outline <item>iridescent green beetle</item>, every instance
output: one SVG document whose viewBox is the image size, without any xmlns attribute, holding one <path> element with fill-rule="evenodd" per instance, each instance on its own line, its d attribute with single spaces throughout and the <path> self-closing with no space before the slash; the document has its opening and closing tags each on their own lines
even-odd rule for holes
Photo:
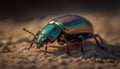
<svg viewBox="0 0 120 69">
<path fill-rule="evenodd" d="M 49 22 L 44 28 L 37 32 L 37 34 L 35 35 L 24 28 L 23 30 L 27 31 L 28 32 L 34 36 L 36 37 L 33 38 L 33 42 L 31 44 L 29 49 L 31 48 L 34 42 L 37 44 L 37 48 L 41 48 L 44 45 L 46 45 L 45 50 L 45 55 L 47 50 L 47 44 L 50 42 L 51 43 L 55 41 L 56 40 L 57 40 L 59 44 L 63 45 L 63 44 L 67 43 L 67 54 L 70 55 L 71 55 L 69 51 L 69 47 L 68 42 L 73 42 L 80 41 L 81 45 L 81 52 L 84 54 L 85 53 L 83 49 L 84 43 L 85 40 L 89 38 L 94 38 L 96 42 L 98 47 L 104 49 L 105 49 L 105 48 L 101 46 L 97 38 L 98 37 L 101 42 L 103 42 L 102 38 L 97 34 L 93 34 L 93 27 L 89 21 L 82 17 L 77 15 L 65 15 L 67 16 L 63 16 L 53 19 L 50 21 Z"/>
</svg>

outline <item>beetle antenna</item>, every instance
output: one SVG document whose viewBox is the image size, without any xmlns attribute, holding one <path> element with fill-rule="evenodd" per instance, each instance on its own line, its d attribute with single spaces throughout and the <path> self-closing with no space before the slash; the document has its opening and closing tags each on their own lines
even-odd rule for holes
<svg viewBox="0 0 120 69">
<path fill-rule="evenodd" d="M 34 34 L 25 28 L 23 28 L 23 30 L 29 33 L 34 36 L 36 36 Z"/>
<path fill-rule="evenodd" d="M 36 36 L 42 31 L 40 30 L 35 34 L 34 34 L 25 28 L 23 28 L 23 30 L 29 33 L 34 36 L 34 37 L 31 43 L 30 42 L 30 47 L 27 49 L 30 50 L 30 49 L 33 45 L 34 41 L 35 43 Z"/>
<path fill-rule="evenodd" d="M 32 49 L 33 44 L 35 41 L 36 37 L 41 31 L 40 29 L 35 35 L 24 28 L 23 27 L 24 30 L 32 34 L 34 37 L 31 43 L 30 42 L 30 47 L 28 49 L 29 51 L 31 47 Z"/>
</svg>

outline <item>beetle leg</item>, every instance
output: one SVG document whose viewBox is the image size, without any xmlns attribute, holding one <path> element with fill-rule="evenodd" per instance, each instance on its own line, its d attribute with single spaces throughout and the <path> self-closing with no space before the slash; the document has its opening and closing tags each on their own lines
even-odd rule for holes
<svg viewBox="0 0 120 69">
<path fill-rule="evenodd" d="M 84 37 L 82 37 L 81 44 L 81 50 L 82 54 L 85 54 L 84 49 L 83 50 L 84 46 L 84 41 L 85 43 Z"/>
<path fill-rule="evenodd" d="M 72 56 L 70 52 L 70 48 L 67 42 L 67 54 L 70 56 Z"/>
<path fill-rule="evenodd" d="M 97 36 L 93 36 L 97 44 L 97 48 L 98 47 L 102 49 L 108 49 L 103 47 L 102 47 L 96 37 Z"/>
<path fill-rule="evenodd" d="M 60 35 L 57 39 L 58 43 L 61 45 L 63 45 L 62 41 L 61 43 L 61 39 Z"/>
<path fill-rule="evenodd" d="M 94 36 L 98 37 L 101 43 L 105 43 L 105 42 L 100 35 L 96 34 Z"/>
<path fill-rule="evenodd" d="M 60 45 L 64 45 L 66 41 L 63 39 L 66 38 L 62 35 L 60 35 L 57 39 L 57 40 Z"/>
<path fill-rule="evenodd" d="M 46 55 L 48 47 L 46 43 L 44 55 Z"/>
<path fill-rule="evenodd" d="M 67 45 L 67 49 L 66 47 L 67 51 L 67 54 L 70 56 L 72 56 L 70 52 L 70 47 L 68 41 L 66 41 Z"/>
<path fill-rule="evenodd" d="M 67 55 L 72 56 L 70 52 L 70 47 L 68 42 L 69 42 L 67 37 L 68 35 L 64 33 L 62 34 L 65 34 L 60 36 L 63 38 L 65 38 L 64 43 L 68 44 L 67 45 L 67 49 L 66 47 L 67 51 Z"/>
</svg>

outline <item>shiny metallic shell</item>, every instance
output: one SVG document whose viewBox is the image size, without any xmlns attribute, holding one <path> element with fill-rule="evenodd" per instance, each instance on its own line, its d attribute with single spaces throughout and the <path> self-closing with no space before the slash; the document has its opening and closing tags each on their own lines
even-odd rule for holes
<svg viewBox="0 0 120 69">
<path fill-rule="evenodd" d="M 47 24 L 42 30 L 40 34 L 42 34 L 48 37 L 50 41 L 54 41 L 59 35 L 61 33 L 61 29 L 59 28 L 54 24 Z M 41 40 L 42 40 L 42 39 L 41 38 Z"/>
<path fill-rule="evenodd" d="M 55 24 L 59 26 L 57 27 L 59 27 L 65 32 L 69 34 L 73 34 L 86 33 L 93 33 L 93 28 L 90 22 L 84 18 L 80 16 L 76 15 L 67 15 L 65 16 L 59 17 L 54 19 L 49 22 L 49 24 Z"/>
</svg>

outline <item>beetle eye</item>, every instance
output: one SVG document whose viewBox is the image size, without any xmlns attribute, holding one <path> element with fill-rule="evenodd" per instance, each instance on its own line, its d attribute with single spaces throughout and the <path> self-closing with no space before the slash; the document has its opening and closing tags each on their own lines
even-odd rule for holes
<svg viewBox="0 0 120 69">
<path fill-rule="evenodd" d="M 42 42 L 45 42 L 45 39 L 43 37 Z"/>
<path fill-rule="evenodd" d="M 48 40 L 46 37 L 42 39 L 42 42 L 47 42 Z"/>
</svg>

